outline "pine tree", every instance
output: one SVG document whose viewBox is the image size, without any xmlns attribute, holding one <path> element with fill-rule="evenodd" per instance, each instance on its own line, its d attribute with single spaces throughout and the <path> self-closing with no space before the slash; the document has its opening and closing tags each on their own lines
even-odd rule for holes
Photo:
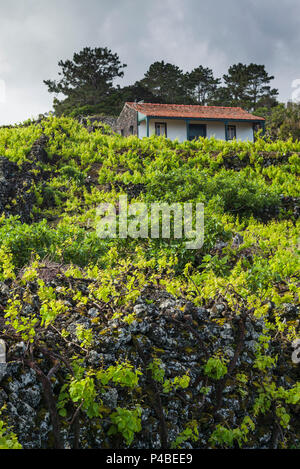
<svg viewBox="0 0 300 469">
<path fill-rule="evenodd" d="M 217 88 L 221 81 L 219 78 L 214 78 L 213 71 L 209 68 L 205 68 L 201 65 L 185 75 L 185 80 L 186 86 L 191 97 L 195 102 L 196 104 L 205 105 L 209 104 L 212 99 L 214 98 Z"/>
<path fill-rule="evenodd" d="M 59 81 L 51 80 L 45 80 L 44 82 L 48 87 L 49 93 L 62 94 L 67 98 L 61 101 L 55 98 L 54 103 L 54 107 L 60 115 L 64 112 L 69 113 L 70 109 L 82 106 L 96 106 L 102 103 L 109 95 L 113 89 L 113 80 L 119 77 L 123 77 L 126 64 L 122 64 L 117 54 L 106 48 L 98 48 L 92 49 L 87 47 L 78 53 L 74 53 L 73 60 L 60 61 L 58 64 L 61 69 L 59 73 L 61 77 Z"/>
</svg>

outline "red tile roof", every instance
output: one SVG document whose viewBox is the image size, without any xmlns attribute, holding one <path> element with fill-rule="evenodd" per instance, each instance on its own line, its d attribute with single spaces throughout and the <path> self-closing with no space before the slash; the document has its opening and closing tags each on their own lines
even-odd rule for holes
<svg viewBox="0 0 300 469">
<path fill-rule="evenodd" d="M 239 107 L 204 106 L 196 105 L 163 104 L 126 102 L 126 105 L 135 110 L 147 116 L 164 117 L 168 117 L 212 119 L 244 120 L 251 121 L 263 121 L 266 119 L 251 114 Z"/>
</svg>

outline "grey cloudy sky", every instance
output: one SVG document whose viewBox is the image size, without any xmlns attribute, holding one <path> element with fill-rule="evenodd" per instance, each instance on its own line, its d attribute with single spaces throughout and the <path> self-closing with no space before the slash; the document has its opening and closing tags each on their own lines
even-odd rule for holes
<svg viewBox="0 0 300 469">
<path fill-rule="evenodd" d="M 300 0 L 216 0 L 204 1 L 198 0 L 0 0 L 0 124 L 18 122 L 51 110 L 53 97 L 49 95 L 42 79 L 57 78 L 57 64 L 60 59 L 72 58 L 74 52 L 86 47 L 106 46 L 118 53 L 122 61 L 128 64 L 122 84 L 129 84 L 143 77 L 150 64 L 157 60 L 163 60 L 174 63 L 186 71 L 201 64 L 212 68 L 217 76 L 222 76 L 231 64 L 239 62 L 248 63 L 252 62 L 265 64 L 269 73 L 275 75 L 273 85 L 280 89 L 280 100 L 287 101 L 292 93 L 291 82 L 300 77 Z M 6 98 L 3 102 L 4 82 L 6 90 Z"/>
</svg>

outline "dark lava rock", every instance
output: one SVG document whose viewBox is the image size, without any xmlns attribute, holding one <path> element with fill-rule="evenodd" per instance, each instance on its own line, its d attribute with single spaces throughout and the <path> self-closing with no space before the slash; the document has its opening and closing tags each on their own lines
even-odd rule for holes
<svg viewBox="0 0 300 469">
<path fill-rule="evenodd" d="M 296 220 L 297 219 L 298 219 L 300 215 L 300 198 L 298 197 L 285 196 L 281 196 L 281 203 L 283 211 L 288 211 L 292 213 Z"/>
<path fill-rule="evenodd" d="M 33 178 L 31 174 L 23 170 L 18 165 L 4 157 L 0 157 L 0 213 L 4 213 L 8 216 L 13 215 L 19 215 L 22 222 L 31 222 L 31 213 L 35 199 L 34 193 L 30 191 L 33 182 Z"/>
<path fill-rule="evenodd" d="M 70 302 L 70 311 L 56 320 L 55 327 L 41 330 L 39 344 L 31 350 L 26 343 L 7 338 L 7 365 L 0 375 L 0 404 L 6 404 L 5 417 L 12 426 L 24 448 L 55 448 L 52 419 L 40 376 L 41 371 L 46 377 L 50 371 L 53 397 L 57 403 L 61 388 L 70 372 L 69 366 L 76 352 L 82 356 L 81 366 L 85 369 L 95 371 L 129 360 L 133 367 L 141 371 L 138 388 L 130 391 L 116 383 L 110 383 L 98 393 L 97 399 L 103 402 L 105 416 L 89 419 L 83 411 L 79 413 L 77 430 L 69 423 L 77 408 L 71 403 L 67 406 L 68 416 L 60 419 L 60 435 L 63 448 L 72 448 L 74 444 L 74 431 L 78 436 L 78 447 L 83 448 L 128 448 L 120 435 L 109 436 L 109 416 L 117 407 L 129 409 L 142 406 L 142 431 L 136 434 L 132 447 L 138 449 L 159 449 L 163 446 L 169 446 L 193 419 L 199 423 L 199 441 L 183 444 L 182 448 L 210 448 L 210 435 L 219 424 L 235 429 L 246 415 L 252 415 L 253 404 L 258 395 L 256 387 L 249 383 L 258 382 L 266 376 L 254 366 L 256 348 L 265 322 L 249 314 L 242 325 L 240 316 L 231 316 L 226 303 L 215 302 L 210 308 L 216 311 L 213 318 L 206 307 L 199 307 L 182 298 L 176 298 L 162 290 L 152 287 L 144 290 L 133 308 L 136 317 L 130 324 L 119 318 L 113 318 L 109 306 L 103 304 L 100 312 L 93 302 L 86 305 L 86 315 L 79 314 Z M 274 334 L 269 351 L 269 355 L 280 354 L 277 366 L 282 368 L 270 371 L 270 376 L 279 385 L 289 389 L 299 379 L 296 368 L 291 361 L 291 348 L 281 343 L 280 338 Z M 249 434 L 249 441 L 244 447 L 252 448 L 271 447 L 274 426 L 271 413 L 265 418 L 255 418 L 255 431 Z M 189 375 L 191 384 L 185 389 L 172 389 L 165 394 L 160 384 L 151 379 L 148 366 L 155 359 L 159 359 L 165 374 L 164 379 L 171 380 L 178 376 Z M 208 359 L 222 353 L 231 371 L 222 381 L 205 375 L 204 367 Z M 92 331 L 94 339 L 93 347 L 87 354 L 81 350 L 76 331 L 78 324 Z M 291 426 L 295 431 L 285 437 L 299 440 L 299 429 L 297 425 L 297 409 L 290 408 Z M 288 304 L 286 310 L 296 319 L 299 311 Z M 237 380 L 240 373 L 247 376 L 247 381 L 243 384 Z M 63 329 L 70 334 L 64 341 L 60 334 Z M 32 370 L 32 355 L 39 372 Z M 58 284 L 63 281 L 56 279 L 48 284 Z M 243 329 L 244 341 L 240 342 Z"/>
<path fill-rule="evenodd" d="M 45 163 L 49 162 L 49 158 L 47 152 L 45 148 L 49 140 L 49 138 L 44 134 L 42 134 L 34 143 L 30 152 L 28 156 L 29 159 L 35 162 L 41 161 L 39 162 Z"/>
</svg>

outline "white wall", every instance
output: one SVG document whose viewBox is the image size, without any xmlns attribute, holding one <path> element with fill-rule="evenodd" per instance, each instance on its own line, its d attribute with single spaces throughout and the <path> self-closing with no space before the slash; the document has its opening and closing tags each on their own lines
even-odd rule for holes
<svg viewBox="0 0 300 469">
<path fill-rule="evenodd" d="M 253 130 L 252 123 L 242 122 L 236 124 L 236 136 L 237 140 L 241 140 L 244 141 L 248 140 L 253 141 Z"/>
<path fill-rule="evenodd" d="M 186 130 L 186 122 L 181 120 L 161 119 L 150 119 L 149 126 L 149 132 L 152 136 L 155 132 L 155 122 L 166 123 L 167 125 L 167 137 L 171 139 L 171 140 L 175 140 L 176 138 L 181 142 L 186 140 L 187 133 Z"/>
<path fill-rule="evenodd" d="M 206 121 L 191 121 L 194 123 L 201 123 L 207 125 L 207 137 L 209 138 L 214 136 L 216 139 L 225 140 L 225 123 L 216 121 L 217 122 L 210 121 L 204 122 Z M 231 124 L 236 126 L 236 139 L 239 140 L 244 141 L 248 140 L 253 141 L 253 128 L 251 122 L 234 122 Z M 230 126 L 230 121 L 229 124 Z"/>
<path fill-rule="evenodd" d="M 155 132 L 155 123 L 158 122 L 167 124 L 167 137 L 173 140 L 177 139 L 181 142 L 185 141 L 187 136 L 186 127 L 186 122 L 181 120 L 157 119 L 150 119 L 149 124 L 149 134 L 151 137 Z M 139 134 L 139 138 L 147 137 L 147 126 L 146 121 L 142 121 L 139 126 L 138 130 Z"/>
<path fill-rule="evenodd" d="M 142 121 L 138 126 L 138 134 L 139 138 L 147 137 L 147 128 L 146 121 Z"/>
<path fill-rule="evenodd" d="M 167 137 L 173 140 L 177 138 L 181 143 L 187 139 L 186 130 L 186 123 L 184 120 L 158 119 L 150 119 L 149 126 L 149 136 L 153 135 L 155 132 L 155 122 L 167 123 Z M 209 138 L 214 136 L 216 139 L 225 140 L 225 126 L 224 122 L 212 121 L 196 121 L 191 121 L 192 123 L 207 124 L 207 137 Z M 237 122 L 232 124 L 236 126 L 236 139 L 244 141 L 248 140 L 253 141 L 253 137 L 252 122 Z M 139 126 L 139 137 L 142 138 L 147 136 L 147 128 L 146 121 L 142 121 Z"/>
<path fill-rule="evenodd" d="M 200 124 L 205 124 L 207 127 L 207 136 L 208 138 L 215 137 L 216 139 L 225 140 L 225 124 L 222 122 L 215 121 L 217 122 L 210 121 L 204 122 L 206 121 L 191 121 L 191 123 Z"/>
</svg>

